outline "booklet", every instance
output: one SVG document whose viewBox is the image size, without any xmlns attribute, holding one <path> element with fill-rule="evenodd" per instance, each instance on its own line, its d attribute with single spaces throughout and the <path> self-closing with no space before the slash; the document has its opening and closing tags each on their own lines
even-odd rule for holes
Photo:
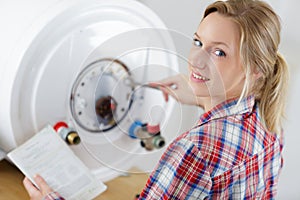
<svg viewBox="0 0 300 200">
<path fill-rule="evenodd" d="M 36 174 L 40 174 L 46 181 L 51 188 L 56 191 L 67 200 L 86 200 L 94 198 L 106 190 L 106 186 L 99 180 L 94 177 L 89 170 L 60 137 L 50 125 L 46 127 L 23 144 L 12 151 L 7 155 L 16 166 L 35 184 L 33 178 Z"/>
</svg>

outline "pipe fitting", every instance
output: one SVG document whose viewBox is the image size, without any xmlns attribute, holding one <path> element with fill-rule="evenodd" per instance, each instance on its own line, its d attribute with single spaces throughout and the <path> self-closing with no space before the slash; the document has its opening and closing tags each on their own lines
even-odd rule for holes
<svg viewBox="0 0 300 200">
<path fill-rule="evenodd" d="M 65 142 L 70 145 L 76 145 L 80 143 L 81 141 L 79 136 L 77 132 L 73 129 L 68 126 L 67 123 L 61 121 L 61 122 L 56 123 L 53 127 L 54 129 Z"/>
</svg>

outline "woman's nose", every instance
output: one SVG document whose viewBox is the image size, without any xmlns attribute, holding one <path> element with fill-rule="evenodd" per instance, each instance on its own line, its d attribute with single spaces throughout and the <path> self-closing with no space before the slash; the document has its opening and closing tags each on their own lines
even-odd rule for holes
<svg viewBox="0 0 300 200">
<path fill-rule="evenodd" d="M 204 69 L 212 64 L 212 62 L 210 58 L 208 53 L 202 48 L 196 47 L 192 47 L 190 53 L 189 58 L 189 62 L 190 64 L 193 68 Z"/>
</svg>

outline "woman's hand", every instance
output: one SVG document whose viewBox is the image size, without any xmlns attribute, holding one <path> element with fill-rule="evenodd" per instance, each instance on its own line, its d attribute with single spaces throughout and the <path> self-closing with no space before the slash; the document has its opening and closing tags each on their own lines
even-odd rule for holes
<svg viewBox="0 0 300 200">
<path fill-rule="evenodd" d="M 50 193 L 54 191 L 48 186 L 48 185 L 46 182 L 41 176 L 37 175 L 34 178 L 34 180 L 40 189 L 39 189 L 33 185 L 33 183 L 26 177 L 24 178 L 23 183 L 29 195 L 31 200 L 41 200 Z"/>
<path fill-rule="evenodd" d="M 159 88 L 163 93 L 165 99 L 167 102 L 169 98 L 169 94 L 171 96 L 179 102 L 185 104 L 202 106 L 199 98 L 197 98 L 192 89 L 189 83 L 188 77 L 187 76 L 182 74 L 177 74 L 179 75 L 172 76 L 157 82 L 155 82 L 149 83 L 150 86 Z"/>
</svg>

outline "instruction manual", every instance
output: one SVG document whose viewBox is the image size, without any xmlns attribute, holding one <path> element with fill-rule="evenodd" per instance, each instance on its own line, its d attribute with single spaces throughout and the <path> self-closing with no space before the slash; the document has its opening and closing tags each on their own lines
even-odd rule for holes
<svg viewBox="0 0 300 200">
<path fill-rule="evenodd" d="M 51 126 L 46 127 L 23 144 L 9 153 L 8 156 L 23 173 L 35 184 L 33 178 L 36 174 L 40 174 L 46 181 L 51 188 L 56 191 L 67 200 L 84 200 L 93 199 L 101 193 L 106 190 L 106 186 L 92 175 L 90 171 L 59 136 Z"/>
</svg>

